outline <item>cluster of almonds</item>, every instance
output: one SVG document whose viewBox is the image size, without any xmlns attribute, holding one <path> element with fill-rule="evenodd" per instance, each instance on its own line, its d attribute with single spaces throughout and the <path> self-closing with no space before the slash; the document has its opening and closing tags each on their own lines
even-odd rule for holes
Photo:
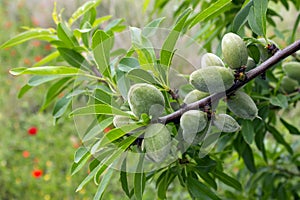
<svg viewBox="0 0 300 200">
<path fill-rule="evenodd" d="M 203 56 L 201 62 L 201 68 L 193 72 L 190 76 L 190 83 L 195 88 L 185 96 L 183 103 L 188 104 L 197 101 L 214 93 L 224 92 L 234 85 L 235 81 L 239 80 L 243 80 L 246 67 L 249 60 L 247 48 L 243 40 L 237 35 L 233 33 L 227 33 L 222 40 L 222 51 L 224 63 L 221 58 L 209 52 Z M 183 139 L 190 144 L 200 141 L 205 132 L 209 131 L 211 125 L 223 132 L 236 132 L 241 128 L 234 118 L 226 114 L 218 114 L 208 108 L 209 111 L 191 110 L 184 112 L 180 119 L 180 126 Z M 165 109 L 165 100 L 161 91 L 151 84 L 143 83 L 139 83 L 132 86 L 128 93 L 128 103 L 131 110 L 136 117 L 140 118 L 143 113 L 145 113 L 153 118 L 159 117 Z M 164 124 L 156 123 L 151 123 L 145 130 L 144 138 L 142 146 L 146 151 L 146 157 L 155 162 L 162 162 L 169 155 L 171 148 L 170 144 L 172 139 L 171 133 Z M 226 102 L 230 111 L 240 118 L 252 120 L 258 116 L 258 110 L 254 102 L 249 95 L 241 91 L 238 91 L 226 98 Z M 120 116 L 114 116 L 114 123 L 115 127 L 120 127 L 136 122 L 128 117 Z"/>
</svg>

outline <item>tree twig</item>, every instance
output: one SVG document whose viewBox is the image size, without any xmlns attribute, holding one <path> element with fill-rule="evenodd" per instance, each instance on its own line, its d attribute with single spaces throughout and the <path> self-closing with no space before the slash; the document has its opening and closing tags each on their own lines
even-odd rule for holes
<svg viewBox="0 0 300 200">
<path fill-rule="evenodd" d="M 246 73 L 246 77 L 247 77 L 244 81 L 240 81 L 236 82 L 233 86 L 224 92 L 216 93 L 213 94 L 207 97 L 200 100 L 187 105 L 184 107 L 168 115 L 158 118 L 157 122 L 165 124 L 171 122 L 178 121 L 178 120 L 185 111 L 202 108 L 206 105 L 215 102 L 224 97 L 232 94 L 246 84 L 270 68 L 275 64 L 279 62 L 285 58 L 291 55 L 297 51 L 300 50 L 300 40 L 295 41 L 295 42 L 284 49 L 277 52 L 274 55 L 264 62 L 259 66 L 253 69 Z"/>
</svg>

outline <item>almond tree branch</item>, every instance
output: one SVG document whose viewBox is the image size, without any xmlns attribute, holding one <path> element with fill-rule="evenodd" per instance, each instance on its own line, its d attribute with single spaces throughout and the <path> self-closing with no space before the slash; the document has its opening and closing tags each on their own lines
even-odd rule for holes
<svg viewBox="0 0 300 200">
<path fill-rule="evenodd" d="M 277 52 L 274 55 L 264 62 L 259 66 L 246 73 L 246 75 L 247 79 L 243 81 L 239 81 L 235 83 L 232 87 L 225 91 L 226 92 L 215 93 L 207 97 L 200 100 L 187 105 L 185 107 L 178 110 L 168 115 L 158 118 L 157 122 L 165 124 L 171 122 L 173 122 L 178 121 L 182 114 L 187 111 L 190 110 L 202 108 L 206 105 L 210 104 L 219 100 L 220 99 L 232 94 L 246 84 L 270 68 L 275 64 L 279 62 L 285 58 L 291 55 L 297 51 L 300 50 L 300 40 L 297 40 L 292 44 L 284 49 Z"/>
</svg>

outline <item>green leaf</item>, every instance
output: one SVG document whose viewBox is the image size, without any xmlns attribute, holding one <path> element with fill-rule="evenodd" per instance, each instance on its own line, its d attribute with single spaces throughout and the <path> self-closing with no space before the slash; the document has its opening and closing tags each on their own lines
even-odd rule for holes
<svg viewBox="0 0 300 200">
<path fill-rule="evenodd" d="M 209 7 L 202 11 L 196 15 L 190 20 L 189 20 L 188 24 L 190 24 L 189 29 L 190 29 L 194 26 L 200 22 L 204 21 L 205 20 L 210 17 L 216 13 L 220 12 L 221 11 L 231 4 L 231 0 L 218 0 L 218 1 L 214 3 Z"/>
<path fill-rule="evenodd" d="M 191 9 L 186 9 L 180 17 L 178 21 L 175 25 L 174 27 L 168 35 L 163 44 L 162 49 L 160 53 L 160 63 L 164 69 L 168 70 L 171 64 L 172 59 L 174 52 L 174 48 L 177 41 L 184 27 L 186 21 L 188 17 L 191 12 Z"/>
<path fill-rule="evenodd" d="M 31 29 L 20 34 L 19 34 L 7 41 L 3 44 L 0 47 L 1 49 L 6 48 L 20 44 L 25 42 L 29 40 L 36 39 L 48 41 L 52 41 L 52 40 L 56 39 L 53 29 L 46 29 L 38 28 L 36 29 Z"/>
<path fill-rule="evenodd" d="M 11 74 L 16 76 L 25 74 L 40 75 L 81 75 L 85 74 L 85 72 L 77 68 L 65 66 L 43 66 L 39 67 L 25 68 L 26 67 L 15 68 L 11 70 L 10 71 Z"/>
<path fill-rule="evenodd" d="M 300 135 L 300 131 L 294 126 L 290 124 L 282 118 L 280 118 L 280 120 L 284 126 L 288 129 L 290 134 L 295 135 Z"/>
<path fill-rule="evenodd" d="M 126 125 L 119 128 L 115 128 L 111 130 L 107 133 L 105 135 L 99 142 L 96 147 L 98 149 L 100 149 L 106 145 L 113 142 L 122 137 L 128 133 L 129 133 L 139 128 L 144 126 L 145 125 L 135 124 L 129 124 L 131 125 Z"/>
<path fill-rule="evenodd" d="M 75 153 L 74 158 L 74 163 L 72 164 L 71 171 L 71 175 L 73 175 L 75 174 L 82 169 L 82 167 L 86 164 L 89 159 L 90 159 L 91 155 L 88 150 L 84 147 L 80 147 Z"/>
<path fill-rule="evenodd" d="M 137 59 L 132 57 L 125 57 L 121 59 L 119 63 L 118 68 L 120 71 L 127 72 L 133 69 L 139 68 L 140 65 Z"/>
<path fill-rule="evenodd" d="M 117 108 L 119 107 L 113 96 L 113 94 L 108 92 L 108 91 L 105 90 L 100 88 L 97 88 L 94 93 L 93 98 L 94 98 L 102 104 L 112 105 L 110 106 Z"/>
<path fill-rule="evenodd" d="M 27 84 L 23 86 L 20 90 L 18 96 L 18 98 L 21 98 L 33 87 Z"/>
<path fill-rule="evenodd" d="M 255 136 L 255 130 L 254 132 L 253 122 L 250 120 L 243 120 L 242 123 L 242 129 L 241 131 L 245 141 L 250 145 L 253 141 Z"/>
<path fill-rule="evenodd" d="M 60 40 L 66 45 L 67 45 L 67 47 L 71 48 L 75 46 L 78 46 L 78 42 L 73 34 L 73 33 L 69 27 L 66 24 L 62 23 L 58 23 L 57 28 L 57 35 Z"/>
<path fill-rule="evenodd" d="M 116 70 L 117 84 L 118 90 L 119 88 L 120 93 L 124 99 L 127 99 L 127 95 L 131 85 L 131 82 L 124 72 L 122 72 L 118 70 Z"/>
<path fill-rule="evenodd" d="M 81 54 L 76 51 L 72 49 L 60 47 L 57 48 L 57 49 L 62 57 L 63 57 L 65 61 L 66 61 L 73 67 L 80 68 L 82 67 L 87 70 L 90 68 L 87 61 L 86 60 Z"/>
<path fill-rule="evenodd" d="M 224 173 L 223 172 L 216 169 L 213 173 L 215 176 L 217 178 L 225 184 L 241 192 L 242 190 L 242 186 L 240 182 L 234 178 Z"/>
<path fill-rule="evenodd" d="M 109 77 L 111 72 L 110 71 L 110 66 L 109 68 L 110 60 L 110 51 L 112 47 L 112 40 L 111 36 L 110 36 L 103 31 L 102 30 L 98 30 L 94 35 L 92 39 L 92 47 L 95 60 L 97 64 L 98 69 L 99 69 L 101 74 L 106 77 Z"/>
<path fill-rule="evenodd" d="M 145 37 L 149 37 L 153 36 L 156 32 L 157 29 L 165 18 L 166 17 L 161 17 L 163 18 L 159 18 L 154 20 L 149 23 L 143 28 L 142 33 Z"/>
<path fill-rule="evenodd" d="M 131 197 L 129 190 L 127 177 L 127 173 L 126 160 L 127 162 L 126 157 L 123 161 L 122 166 L 120 173 L 120 180 L 123 191 L 124 191 L 128 198 L 132 198 Z"/>
<path fill-rule="evenodd" d="M 98 134 L 103 132 L 105 128 L 106 128 L 110 125 L 111 125 L 113 121 L 113 117 L 109 117 L 109 118 L 103 120 L 98 124 L 97 124 L 91 129 L 87 131 L 82 139 L 83 142 L 85 142 L 91 139 L 94 139 Z"/>
<path fill-rule="evenodd" d="M 284 146 L 290 154 L 293 154 L 293 150 L 289 144 L 289 143 L 286 142 L 284 138 L 276 128 L 270 125 L 267 125 L 267 130 L 268 130 L 270 134 L 272 134 L 274 138 L 276 141 Z"/>
<path fill-rule="evenodd" d="M 255 142 L 258 149 L 262 152 L 264 160 L 267 162 L 268 162 L 268 158 L 266 153 L 265 144 L 264 144 L 266 132 L 265 130 L 265 126 L 263 124 L 263 128 L 259 130 L 258 129 L 255 135 Z M 254 126 L 257 126 L 255 123 Z M 261 123 L 265 124 L 262 122 L 261 122 Z"/>
<path fill-rule="evenodd" d="M 143 167 L 145 154 L 144 153 L 139 155 L 139 159 L 136 171 L 134 177 L 134 193 L 137 200 L 142 200 L 143 198 L 143 194 L 145 186 L 146 178 L 145 179 L 145 174 L 143 172 Z"/>
<path fill-rule="evenodd" d="M 248 2 L 246 6 L 241 9 L 236 15 L 233 21 L 232 26 L 232 32 L 238 32 L 241 27 L 246 23 L 247 19 L 250 9 L 253 4 L 253 1 L 252 0 Z"/>
<path fill-rule="evenodd" d="M 291 43 L 295 41 L 296 40 L 295 36 L 296 38 L 296 34 L 299 26 L 300 20 L 300 14 L 298 14 L 296 21 L 295 21 L 292 33 L 289 39 L 289 43 Z"/>
<path fill-rule="evenodd" d="M 138 137 L 144 132 L 140 131 L 135 134 L 128 137 L 118 144 L 117 150 L 115 146 L 114 149 L 116 149 L 115 152 L 105 158 L 101 159 L 102 160 L 100 164 L 98 165 L 102 166 L 96 174 L 94 178 L 94 181 L 97 185 L 98 183 L 99 177 L 100 177 L 102 173 L 106 170 L 106 168 L 114 163 L 118 163 L 120 161 L 117 159 L 121 158 L 122 160 L 122 154 Z"/>
<path fill-rule="evenodd" d="M 32 67 L 36 67 L 46 65 L 44 64 L 48 63 L 53 60 L 57 58 L 58 56 L 59 58 L 59 53 L 60 52 L 57 51 L 53 52 L 40 60 L 40 61 L 35 63 Z"/>
<path fill-rule="evenodd" d="M 54 106 L 52 114 L 54 118 L 60 118 L 66 111 L 70 104 L 71 104 L 72 100 L 71 98 L 67 98 L 65 95 L 64 97 L 58 100 Z"/>
<path fill-rule="evenodd" d="M 266 18 L 268 6 L 268 0 L 253 0 L 253 5 L 250 9 L 250 11 L 248 17 L 248 21 L 251 28 L 253 32 L 260 36 L 266 37 Z"/>
<path fill-rule="evenodd" d="M 70 26 L 80 17 L 90 10 L 92 8 L 99 4 L 101 1 L 102 0 L 98 0 L 96 1 L 89 1 L 84 4 L 77 9 L 72 15 L 68 22 Z"/>
<path fill-rule="evenodd" d="M 156 57 L 153 46 L 150 40 L 142 34 L 142 30 L 138 28 L 134 27 L 130 27 L 131 39 L 133 47 L 138 56 L 138 60 L 140 64 L 140 68 L 146 70 L 150 70 L 155 71 L 153 67 L 153 65 L 156 61 Z"/>
<path fill-rule="evenodd" d="M 106 32 L 112 31 L 115 32 L 119 32 L 125 29 L 127 27 L 123 25 L 120 24 L 122 23 L 126 20 L 123 19 L 116 19 L 108 23 L 104 30 Z"/>
<path fill-rule="evenodd" d="M 162 179 L 161 180 L 157 180 L 158 182 L 157 190 L 158 196 L 161 199 L 166 199 L 166 194 L 169 186 L 172 182 L 176 176 L 177 175 L 170 170 L 173 168 L 169 169 L 165 172 L 166 173 L 161 174 L 160 179 L 162 176 Z"/>
<path fill-rule="evenodd" d="M 249 170 L 250 171 L 253 173 L 255 173 L 257 170 L 256 169 L 253 153 L 251 148 L 246 142 L 244 149 L 242 153 L 242 157 L 246 166 Z"/>
<path fill-rule="evenodd" d="M 74 155 L 74 162 L 77 163 L 89 152 L 87 148 L 83 146 L 82 146 L 80 147 L 76 150 L 76 151 Z"/>
<path fill-rule="evenodd" d="M 130 114 L 118 109 L 113 107 L 109 105 L 101 104 L 97 104 L 93 105 L 89 105 L 85 107 L 78 108 L 76 109 L 70 113 L 70 116 L 83 115 L 99 114 L 114 115 L 130 116 Z"/>
<path fill-rule="evenodd" d="M 158 83 L 155 79 L 150 73 L 145 70 L 141 69 L 134 69 L 132 70 L 127 73 L 127 77 L 134 81 L 138 83 L 140 82 L 143 83 L 158 84 Z"/>
<path fill-rule="evenodd" d="M 71 77 L 66 77 L 56 82 L 48 88 L 48 89 L 45 96 L 43 104 L 41 108 L 41 110 L 43 110 L 48 106 L 49 106 L 52 101 L 67 87 L 69 86 L 72 79 Z"/>
<path fill-rule="evenodd" d="M 279 94 L 276 96 L 271 97 L 270 102 L 272 105 L 282 107 L 280 108 L 286 109 L 288 106 L 288 100 L 286 96 L 282 94 Z"/>
<path fill-rule="evenodd" d="M 101 170 L 103 172 L 107 167 L 107 165 L 105 165 L 102 163 L 101 163 L 91 171 L 87 177 L 82 181 L 78 187 L 77 186 L 76 192 L 80 191 L 88 182 L 92 180 L 95 175 Z M 104 162 L 104 158 L 108 156 L 110 158 L 114 158 L 113 159 L 120 155 L 119 153 L 122 153 L 119 151 L 115 152 L 111 149 L 107 149 L 109 150 L 103 151 L 101 155 L 96 158 L 101 161 Z M 112 163 L 112 159 L 110 160 Z"/>
<path fill-rule="evenodd" d="M 195 168 L 197 175 L 198 173 L 201 178 L 202 179 L 210 186 L 216 190 L 217 190 L 217 185 L 215 179 L 212 177 L 211 176 L 209 173 L 201 171 L 202 170 L 196 169 Z"/>
<path fill-rule="evenodd" d="M 96 19 L 93 24 L 92 27 L 95 27 L 101 24 L 110 19 L 111 19 L 112 15 L 106 15 L 108 16 L 104 16 Z"/>
<path fill-rule="evenodd" d="M 28 84 L 29 86 L 34 87 L 38 86 L 44 83 L 55 80 L 55 79 L 62 78 L 61 76 L 51 75 L 47 76 L 47 75 L 42 76 L 38 75 L 34 76 L 33 76 L 29 79 Z"/>
<path fill-rule="evenodd" d="M 198 199 L 205 199 L 220 200 L 220 198 L 212 191 L 205 185 L 199 181 L 192 177 L 188 177 L 187 182 L 187 188 L 193 198 Z"/>
<path fill-rule="evenodd" d="M 96 193 L 94 197 L 94 200 L 98 200 L 102 199 L 103 195 L 104 192 L 108 185 L 111 180 L 111 178 L 113 174 L 114 170 L 110 168 L 111 169 L 108 169 L 104 176 L 103 176 L 101 181 L 99 185 Z"/>
</svg>

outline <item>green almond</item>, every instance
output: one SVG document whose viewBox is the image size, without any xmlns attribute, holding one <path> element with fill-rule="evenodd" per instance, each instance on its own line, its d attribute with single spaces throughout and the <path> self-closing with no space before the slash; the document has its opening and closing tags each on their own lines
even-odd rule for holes
<svg viewBox="0 0 300 200">
<path fill-rule="evenodd" d="M 258 116 L 258 110 L 255 103 L 254 102 L 250 96 L 243 92 L 239 91 L 236 91 L 234 95 L 230 96 L 227 100 L 227 104 L 230 111 L 231 111 L 240 118 L 253 120 L 254 119 Z"/>
<path fill-rule="evenodd" d="M 169 131 L 164 124 L 156 123 L 156 124 L 152 124 L 147 127 L 145 131 L 144 140 L 144 147 L 146 150 L 146 158 L 154 162 L 159 163 L 165 160 L 168 155 L 170 154 L 171 146 L 171 135 Z"/>
<path fill-rule="evenodd" d="M 229 67 L 233 69 L 237 69 L 247 64 L 248 57 L 248 53 L 247 48 L 243 40 L 239 35 L 232 33 L 226 33 L 222 39 L 221 48 L 222 46 L 222 52 L 224 59 L 224 60 L 228 65 Z"/>
<path fill-rule="evenodd" d="M 193 72 L 190 76 L 190 82 L 197 90 L 208 93 L 214 93 L 223 92 L 231 87 L 234 83 L 234 76 L 232 70 L 224 67 L 216 66 L 209 66 L 211 67 L 203 68 L 199 69 Z"/>
</svg>

